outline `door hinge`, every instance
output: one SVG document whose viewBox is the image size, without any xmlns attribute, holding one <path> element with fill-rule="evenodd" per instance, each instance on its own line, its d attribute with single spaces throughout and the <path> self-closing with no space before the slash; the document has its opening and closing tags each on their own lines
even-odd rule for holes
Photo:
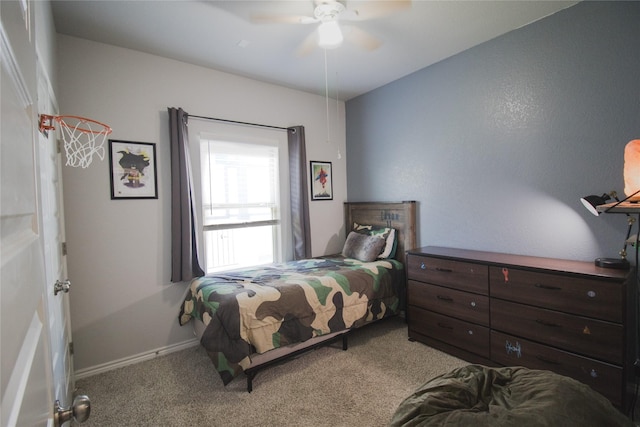
<svg viewBox="0 0 640 427">
<path fill-rule="evenodd" d="M 74 346 L 73 342 L 69 342 L 68 348 L 69 346 L 69 352 L 72 357 L 74 354 Z"/>
<path fill-rule="evenodd" d="M 66 242 L 61 242 L 61 245 L 62 255 L 65 256 L 67 255 L 67 246 Z"/>
</svg>

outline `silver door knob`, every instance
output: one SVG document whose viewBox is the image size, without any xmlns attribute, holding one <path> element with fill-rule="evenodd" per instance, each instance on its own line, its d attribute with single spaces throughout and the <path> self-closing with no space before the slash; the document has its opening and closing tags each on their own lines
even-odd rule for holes
<svg viewBox="0 0 640 427">
<path fill-rule="evenodd" d="M 78 423 L 82 423 L 88 419 L 90 415 L 91 406 L 89 397 L 85 395 L 79 395 L 74 398 L 73 405 L 67 409 L 60 406 L 60 403 L 57 399 L 54 405 L 54 427 L 61 427 L 63 424 L 72 419 Z"/>
<path fill-rule="evenodd" d="M 54 296 L 58 294 L 60 292 L 68 293 L 70 289 L 71 282 L 68 280 L 60 281 L 62 280 L 57 280 L 55 284 L 54 285 Z"/>
</svg>

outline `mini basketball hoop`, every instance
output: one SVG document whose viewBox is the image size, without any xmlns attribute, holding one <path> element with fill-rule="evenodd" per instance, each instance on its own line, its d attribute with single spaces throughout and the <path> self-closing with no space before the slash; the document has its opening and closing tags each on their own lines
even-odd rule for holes
<svg viewBox="0 0 640 427">
<path fill-rule="evenodd" d="M 40 117 L 39 130 L 45 134 L 49 130 L 55 130 L 54 121 L 58 123 L 58 127 L 63 138 L 67 166 L 87 168 L 91 163 L 95 154 L 103 161 L 105 154 L 104 143 L 108 135 L 113 131 L 108 125 L 91 119 L 78 116 L 65 115 L 63 116 L 55 116 L 43 114 Z"/>
</svg>

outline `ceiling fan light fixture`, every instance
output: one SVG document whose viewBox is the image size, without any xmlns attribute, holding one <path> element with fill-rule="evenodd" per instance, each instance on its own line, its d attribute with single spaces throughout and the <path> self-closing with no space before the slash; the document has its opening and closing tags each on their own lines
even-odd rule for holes
<svg viewBox="0 0 640 427">
<path fill-rule="evenodd" d="M 335 48 L 341 45 L 344 39 L 342 32 L 336 20 L 328 21 L 322 22 L 318 28 L 318 45 L 322 48 L 326 49 L 330 49 Z"/>
</svg>

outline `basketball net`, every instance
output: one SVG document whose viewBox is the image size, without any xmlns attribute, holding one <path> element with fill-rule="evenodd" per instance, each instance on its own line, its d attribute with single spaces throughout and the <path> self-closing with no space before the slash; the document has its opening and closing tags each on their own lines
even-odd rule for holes
<svg viewBox="0 0 640 427">
<path fill-rule="evenodd" d="M 61 136 L 63 140 L 67 166 L 87 168 L 92 162 L 95 154 L 102 161 L 105 156 L 105 151 L 104 144 L 108 136 L 112 131 L 110 127 L 104 124 L 91 119 L 77 116 L 55 116 L 41 115 L 40 127 L 40 131 L 56 129 L 50 121 L 54 120 L 58 122 Z"/>
</svg>

